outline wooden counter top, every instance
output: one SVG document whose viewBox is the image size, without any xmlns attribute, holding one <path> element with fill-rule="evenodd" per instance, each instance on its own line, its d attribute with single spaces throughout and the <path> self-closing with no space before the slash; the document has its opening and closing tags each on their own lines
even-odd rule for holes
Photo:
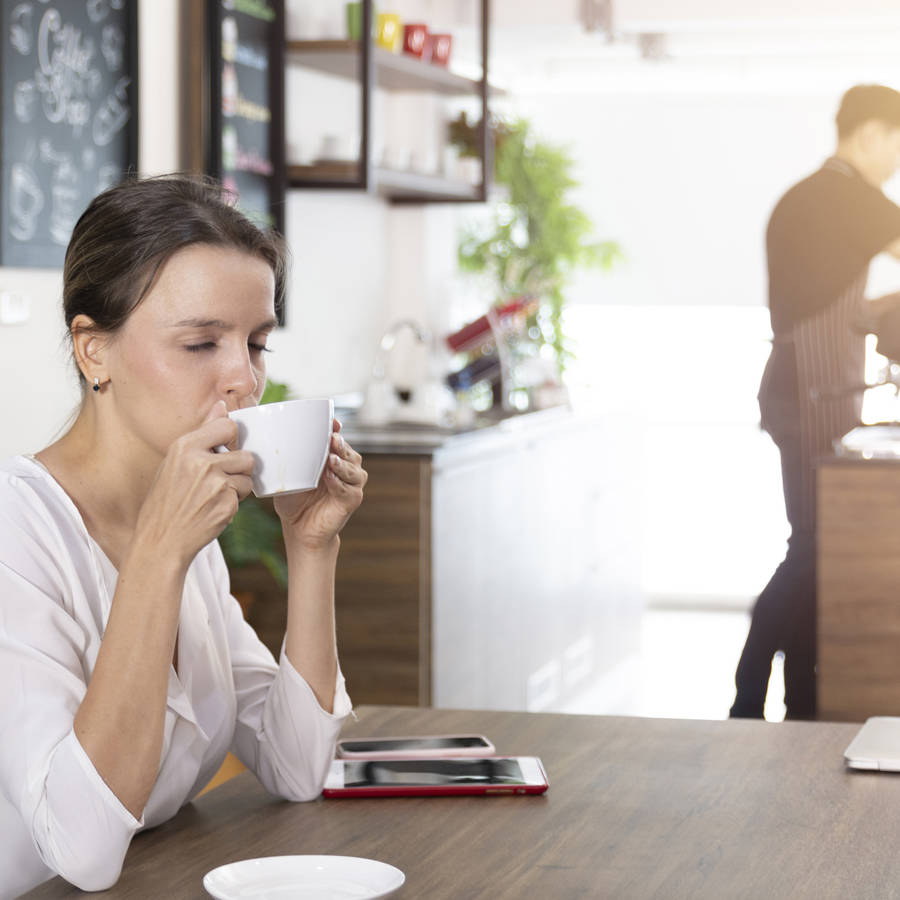
<svg viewBox="0 0 900 900">
<path fill-rule="evenodd" d="M 510 447 L 530 437 L 536 437 L 545 432 L 571 427 L 583 419 L 566 406 L 511 416 L 497 421 L 484 420 L 471 428 L 462 430 L 395 423 L 385 426 L 367 426 L 349 417 L 343 420 L 343 434 L 354 449 L 364 454 L 442 457 L 447 460 L 458 454 L 464 457 L 473 452 L 480 454 Z"/>
<path fill-rule="evenodd" d="M 834 455 L 817 458 L 814 463 L 816 467 L 831 466 L 852 466 L 856 467 L 863 466 L 876 466 L 881 465 L 891 467 L 895 467 L 900 465 L 900 457 L 895 458 L 879 457 L 866 457 L 853 454 L 855 455 L 840 456 Z"/>
</svg>

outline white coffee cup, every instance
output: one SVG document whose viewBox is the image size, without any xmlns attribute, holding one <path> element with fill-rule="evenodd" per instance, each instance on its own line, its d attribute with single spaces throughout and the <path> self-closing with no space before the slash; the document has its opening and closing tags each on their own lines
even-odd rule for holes
<svg viewBox="0 0 900 900">
<path fill-rule="evenodd" d="M 252 479 L 254 496 L 262 497 L 307 491 L 317 487 L 328 457 L 334 412 L 333 400 L 326 398 L 311 398 L 266 404 L 237 410 L 229 413 L 229 417 L 238 425 L 238 447 L 254 454 L 255 464 Z"/>
</svg>

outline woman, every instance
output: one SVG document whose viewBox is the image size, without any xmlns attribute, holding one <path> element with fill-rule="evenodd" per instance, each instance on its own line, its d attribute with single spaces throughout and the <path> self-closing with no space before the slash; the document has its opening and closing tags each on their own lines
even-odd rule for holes
<svg viewBox="0 0 900 900">
<path fill-rule="evenodd" d="M 276 498 L 287 551 L 289 575 L 287 632 L 278 664 L 242 619 L 216 539 L 250 490 L 253 458 L 247 451 L 213 452 L 221 444 L 234 446 L 236 427 L 226 412 L 258 403 L 264 387 L 266 342 L 276 323 L 284 287 L 283 247 L 223 201 L 216 185 L 178 176 L 126 182 L 96 197 L 75 226 L 64 265 L 64 313 L 84 397 L 75 422 L 63 437 L 32 457 L 17 457 L 0 466 L 0 835 L 0 897 L 14 896 L 57 873 L 84 890 L 105 889 L 117 880 L 132 834 L 170 818 L 206 784 L 231 748 L 271 792 L 293 800 L 311 799 L 321 790 L 339 728 L 351 709 L 337 661 L 334 619 L 334 576 L 340 529 L 361 501 L 366 476 L 359 456 L 343 440 L 336 422 L 327 467 L 317 491 Z"/>
</svg>

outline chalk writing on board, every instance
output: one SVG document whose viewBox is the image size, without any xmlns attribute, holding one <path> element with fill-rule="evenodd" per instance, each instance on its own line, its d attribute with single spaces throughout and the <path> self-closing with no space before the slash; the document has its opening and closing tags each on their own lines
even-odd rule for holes
<svg viewBox="0 0 900 900">
<path fill-rule="evenodd" d="M 0 252 L 4 264 L 58 265 L 76 219 L 95 194 L 118 181 L 133 162 L 135 143 L 132 101 L 135 50 L 130 45 L 136 0 L 28 0 L 14 5 L 3 5 L 2 81 L 3 87 L 2 149 L 3 165 Z"/>
<path fill-rule="evenodd" d="M 86 7 L 87 13 L 91 22 L 96 23 L 104 21 L 108 16 L 111 10 L 122 10 L 124 7 L 124 0 L 88 0 Z"/>
<path fill-rule="evenodd" d="M 16 162 L 12 167 L 10 210 L 12 217 L 10 224 L 10 231 L 17 240 L 28 241 L 34 237 L 37 227 L 37 218 L 44 206 L 44 197 L 40 184 L 34 171 L 26 165 Z"/>
</svg>

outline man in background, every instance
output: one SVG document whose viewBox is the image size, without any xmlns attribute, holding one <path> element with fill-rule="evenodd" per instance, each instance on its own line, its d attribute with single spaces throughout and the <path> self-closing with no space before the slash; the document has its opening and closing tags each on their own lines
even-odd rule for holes
<svg viewBox="0 0 900 900">
<path fill-rule="evenodd" d="M 900 165 L 900 92 L 881 85 L 858 85 L 845 92 L 837 114 L 837 149 L 819 170 L 789 189 L 772 212 L 766 235 L 773 347 L 758 391 L 762 424 L 780 450 L 786 513 L 791 529 L 786 556 L 756 601 L 748 636 L 736 672 L 737 693 L 730 716 L 762 718 L 772 660 L 777 651 L 784 651 L 785 704 L 788 718 L 815 718 L 816 706 L 815 458 L 832 453 L 833 442 L 860 423 L 866 334 L 878 303 L 864 298 L 870 260 L 882 251 L 900 258 L 900 210 L 880 189 Z"/>
</svg>

